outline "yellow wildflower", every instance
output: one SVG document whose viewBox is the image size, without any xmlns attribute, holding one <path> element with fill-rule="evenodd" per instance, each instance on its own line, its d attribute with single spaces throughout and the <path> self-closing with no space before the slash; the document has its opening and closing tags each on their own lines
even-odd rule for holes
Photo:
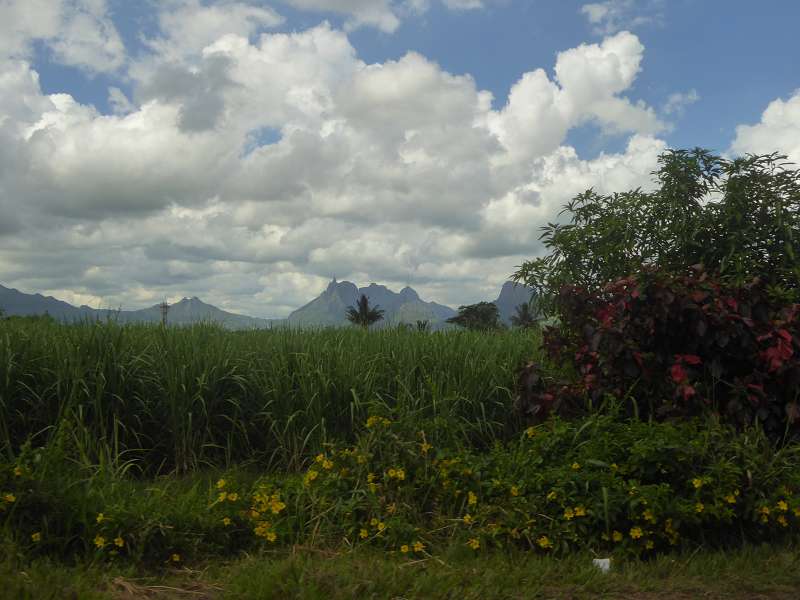
<svg viewBox="0 0 800 600">
<path fill-rule="evenodd" d="M 320 463 L 321 463 L 326 460 L 324 455 L 322 454 L 318 454 L 315 458 L 315 462 Z"/>
<path fill-rule="evenodd" d="M 114 540 L 114 544 L 118 547 L 122 548 L 125 544 L 124 540 L 121 536 L 117 536 Z"/>
<path fill-rule="evenodd" d="M 643 514 L 643 519 L 648 522 L 655 523 L 655 519 L 654 514 L 649 510 L 645 510 Z"/>
<path fill-rule="evenodd" d="M 615 530 L 612 534 L 612 538 L 615 542 L 619 542 L 623 540 L 623 534 L 620 532 Z"/>
<path fill-rule="evenodd" d="M 270 503 L 270 509 L 273 514 L 278 514 L 286 508 L 286 504 L 281 501 L 273 499 Z"/>
<path fill-rule="evenodd" d="M 225 479 L 219 479 L 216 484 L 217 489 L 222 489 L 226 486 L 226 482 L 227 483 Z"/>
<path fill-rule="evenodd" d="M 574 510 L 576 518 L 577 517 L 581 517 L 586 516 L 586 511 L 585 507 L 581 506 L 577 506 Z"/>
<path fill-rule="evenodd" d="M 692 478 L 692 485 L 693 485 L 695 489 L 700 489 L 703 485 L 704 483 L 702 479 L 698 478 L 694 478 L 693 480 Z"/>
<path fill-rule="evenodd" d="M 234 502 L 238 500 L 238 494 L 236 493 L 228 493 L 227 495 L 227 499 L 230 501 Z"/>
<path fill-rule="evenodd" d="M 539 548 L 545 549 L 552 548 L 552 543 L 547 536 L 541 536 L 541 537 L 537 539 L 537 544 L 541 547 Z"/>
<path fill-rule="evenodd" d="M 519 490 L 517 486 L 512 486 L 510 490 L 510 494 L 515 497 L 519 495 Z"/>
<path fill-rule="evenodd" d="M 534 436 L 536 432 L 534 427 L 528 427 L 525 431 L 526 436 L 530 439 Z"/>
<path fill-rule="evenodd" d="M 225 526 L 229 526 L 232 522 L 230 518 L 228 517 L 224 517 L 222 521 Z"/>
<path fill-rule="evenodd" d="M 571 466 L 572 469 L 577 471 L 578 470 L 582 467 L 581 466 L 578 462 L 573 462 L 573 464 Z"/>
<path fill-rule="evenodd" d="M 567 508 L 564 512 L 563 517 L 567 520 L 571 520 L 574 516 L 574 512 L 572 508 Z"/>
<path fill-rule="evenodd" d="M 466 514 L 463 518 L 463 522 L 467 525 L 471 525 L 474 521 L 474 519 L 470 514 Z"/>
<path fill-rule="evenodd" d="M 395 469 L 393 468 L 389 468 L 391 469 L 388 469 L 387 473 L 390 478 L 395 478 L 397 473 Z"/>
<path fill-rule="evenodd" d="M 177 553 L 173 553 L 170 558 L 171 561 L 176 563 L 181 561 L 181 558 L 179 554 Z"/>
<path fill-rule="evenodd" d="M 414 541 L 413 548 L 414 552 L 422 552 L 425 548 L 424 544 L 420 541 L 416 541 L 415 543 Z"/>
<path fill-rule="evenodd" d="M 93 541 L 95 546 L 98 548 L 102 549 L 105 545 L 106 541 L 104 537 L 98 534 L 99 535 L 96 535 Z"/>
<path fill-rule="evenodd" d="M 422 454 L 425 455 L 429 452 L 428 451 L 432 449 L 432 445 L 426 442 L 423 442 L 420 449 Z"/>
<path fill-rule="evenodd" d="M 325 459 L 322 463 L 322 467 L 326 470 L 330 470 L 333 468 L 334 464 L 333 462 L 327 459 Z"/>
<path fill-rule="evenodd" d="M 277 534 L 273 531 L 271 531 L 266 534 L 266 539 L 270 542 L 275 542 L 277 538 Z"/>
<path fill-rule="evenodd" d="M 404 469 L 400 468 L 401 469 L 397 469 L 396 473 L 397 479 L 402 481 L 403 480 L 405 479 L 405 473 Z"/>
<path fill-rule="evenodd" d="M 378 525 L 379 521 L 377 518 L 372 518 L 370 522 L 370 525 L 374 527 Z"/>
<path fill-rule="evenodd" d="M 218 498 L 218 502 L 224 502 L 227 498 L 227 493 L 223 491 L 219 493 Z"/>
<path fill-rule="evenodd" d="M 368 473 L 367 478 L 368 483 L 373 483 L 376 477 L 376 476 L 374 473 Z"/>
<path fill-rule="evenodd" d="M 99 513 L 96 517 L 96 523 L 102 523 L 106 518 L 104 515 L 104 513 Z"/>
<path fill-rule="evenodd" d="M 777 502 L 776 507 L 779 511 L 784 512 L 788 511 L 788 504 L 783 500 L 781 500 Z"/>
<path fill-rule="evenodd" d="M 14 503 L 16 500 L 16 496 L 12 493 L 7 493 L 3 495 L 3 500 L 8 503 Z"/>
<path fill-rule="evenodd" d="M 729 495 L 725 496 L 725 501 L 730 504 L 735 504 L 736 502 L 736 497 L 732 494 L 727 494 Z"/>
<path fill-rule="evenodd" d="M 317 471 L 312 469 L 307 472 L 305 478 L 305 484 L 309 484 L 315 480 L 318 476 L 318 472 Z"/>
<path fill-rule="evenodd" d="M 400 552 L 404 554 L 408 553 L 410 549 L 408 545 L 407 544 L 403 544 L 400 548 Z"/>
<path fill-rule="evenodd" d="M 630 530 L 630 534 L 631 538 L 636 539 L 642 538 L 643 533 L 640 527 L 635 527 Z"/>
<path fill-rule="evenodd" d="M 480 547 L 480 541 L 476 538 L 472 538 L 468 540 L 467 545 L 474 550 L 478 550 Z"/>
<path fill-rule="evenodd" d="M 390 503 L 386 508 L 387 513 L 392 514 L 392 515 L 396 513 L 397 509 L 397 507 L 396 503 Z"/>
<path fill-rule="evenodd" d="M 768 506 L 763 506 L 758 509 L 759 513 L 764 516 L 768 516 L 770 514 L 770 510 Z"/>
<path fill-rule="evenodd" d="M 22 475 L 23 474 L 23 470 L 20 466 L 16 466 L 14 470 L 14 475 L 18 477 Z"/>
<path fill-rule="evenodd" d="M 610 466 L 610 467 L 612 470 L 613 471 L 617 471 L 619 468 L 617 464 L 616 463 L 612 463 Z"/>
<path fill-rule="evenodd" d="M 359 533 L 359 537 L 362 539 L 366 539 L 369 535 L 368 530 L 363 528 L 362 528 Z"/>
<path fill-rule="evenodd" d="M 547 500 L 550 501 L 555 500 L 557 495 L 555 491 L 550 491 L 547 496 Z"/>
<path fill-rule="evenodd" d="M 786 519 L 784 515 L 779 515 L 776 520 L 782 526 L 786 528 L 788 524 Z"/>
<path fill-rule="evenodd" d="M 702 513 L 704 510 L 704 505 L 702 502 L 698 502 L 695 506 L 695 512 L 698 513 Z"/>
<path fill-rule="evenodd" d="M 38 543 L 41 539 L 41 534 L 40 532 L 36 532 L 31 535 L 31 539 L 34 543 Z"/>
<path fill-rule="evenodd" d="M 468 505 L 473 506 L 477 504 L 477 497 L 471 490 L 468 494 Z"/>
<path fill-rule="evenodd" d="M 378 531 L 381 532 L 385 530 L 386 528 L 386 526 L 384 522 L 378 522 L 377 527 Z"/>
</svg>

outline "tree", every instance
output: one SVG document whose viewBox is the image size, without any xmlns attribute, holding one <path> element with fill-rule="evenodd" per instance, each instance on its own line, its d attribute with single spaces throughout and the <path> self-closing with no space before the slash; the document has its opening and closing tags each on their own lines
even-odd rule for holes
<svg viewBox="0 0 800 600">
<path fill-rule="evenodd" d="M 476 304 L 459 307 L 459 315 L 449 318 L 446 322 L 455 324 L 471 330 L 480 330 L 487 331 L 501 328 L 501 324 L 499 318 L 499 311 L 496 305 L 491 302 L 481 302 Z"/>
<path fill-rule="evenodd" d="M 693 265 L 703 265 L 705 271 L 726 283 L 739 285 L 761 276 L 776 295 L 791 301 L 800 301 L 800 171 L 790 169 L 785 156 L 775 153 L 727 160 L 698 148 L 692 150 L 670 150 L 659 157 L 659 169 L 654 172 L 656 189 L 649 193 L 640 189 L 603 196 L 590 189 L 564 205 L 567 223 L 550 223 L 543 228 L 542 241 L 550 254 L 521 264 L 513 277 L 538 291 L 541 308 L 548 312 L 557 312 L 556 299 L 563 286 L 572 285 L 591 292 L 598 291 L 611 281 L 642 272 L 645 266 L 676 276 L 688 274 Z"/>
<path fill-rule="evenodd" d="M 380 309 L 377 304 L 373 309 L 369 305 L 369 301 L 366 295 L 362 294 L 357 302 L 357 304 L 348 308 L 346 314 L 347 319 L 352 323 L 367 328 L 374 323 L 384 318 L 384 311 Z"/>
<path fill-rule="evenodd" d="M 530 307 L 530 303 L 524 303 L 517 306 L 516 310 L 516 314 L 511 316 L 511 322 L 514 327 L 523 328 L 530 328 L 536 325 L 537 320 Z"/>
</svg>

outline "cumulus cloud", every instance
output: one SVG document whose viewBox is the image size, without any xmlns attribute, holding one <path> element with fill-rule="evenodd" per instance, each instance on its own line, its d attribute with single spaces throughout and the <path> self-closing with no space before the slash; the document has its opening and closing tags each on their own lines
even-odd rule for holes
<svg viewBox="0 0 800 600">
<path fill-rule="evenodd" d="M 0 280 L 28 290 L 67 291 L 96 305 L 132 308 L 167 298 L 197 295 L 224 308 L 261 316 L 281 316 L 320 292 L 329 276 L 417 287 L 423 296 L 456 305 L 492 297 L 516 265 L 540 251 L 538 226 L 554 217 L 567 198 L 591 186 L 609 191 L 647 185 L 663 142 L 655 136 L 663 127 L 651 108 L 626 97 L 640 70 L 644 48 L 636 36 L 626 32 L 559 53 L 552 78 L 541 68 L 520 75 L 502 109 L 493 109 L 491 93 L 480 89 L 470 75 L 454 75 L 421 54 L 410 52 L 397 59 L 369 65 L 360 59 L 345 33 L 325 24 L 295 33 L 273 33 L 267 14 L 246 12 L 250 4 L 234 2 L 244 11 L 228 32 L 206 32 L 203 26 L 163 25 L 160 37 L 150 40 L 154 54 L 131 67 L 130 95 L 115 87 L 108 92 L 113 113 L 105 115 L 65 94 L 45 95 L 35 72 L 24 60 L 0 64 L 0 244 Z M 584 161 L 565 141 L 569 130 L 589 121 L 630 136 L 626 150 Z M 173 11 L 190 4 L 181 0 Z"/>
<path fill-rule="evenodd" d="M 125 49 L 118 32 L 111 19 L 106 0 L 4 0 L 0 5 L 0 58 L 28 58 L 32 52 L 34 42 L 41 41 L 52 51 L 53 57 L 59 63 L 84 69 L 91 72 L 109 72 L 117 70 L 124 64 L 126 57 Z"/>
<path fill-rule="evenodd" d="M 593 32 L 598 35 L 609 35 L 624 30 L 632 30 L 642 26 L 660 23 L 663 19 L 664 0 L 605 0 L 601 2 L 588 3 L 581 6 L 581 13 L 585 16 L 592 27 Z"/>
<path fill-rule="evenodd" d="M 695 89 L 692 89 L 687 92 L 677 92 L 670 95 L 664 104 L 662 110 L 667 115 L 682 116 L 685 112 L 686 108 L 700 99 L 699 95 Z"/>
<path fill-rule="evenodd" d="M 758 154 L 765 154 L 777 151 L 787 155 L 792 162 L 800 165 L 800 90 L 796 90 L 788 100 L 776 99 L 769 104 L 763 113 L 759 123 L 752 125 L 742 125 L 736 128 L 736 136 L 731 146 L 731 152 L 735 155 L 742 155 L 747 153 Z"/>
</svg>

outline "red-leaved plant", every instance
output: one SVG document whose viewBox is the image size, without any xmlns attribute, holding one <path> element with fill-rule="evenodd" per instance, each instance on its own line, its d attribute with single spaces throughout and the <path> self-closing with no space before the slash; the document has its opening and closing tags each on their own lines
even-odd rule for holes
<svg viewBox="0 0 800 600">
<path fill-rule="evenodd" d="M 574 287 L 563 287 L 557 300 L 561 323 L 544 331 L 544 346 L 550 360 L 571 363 L 580 377 L 577 383 L 554 383 L 538 376 L 531 380 L 532 364 L 523 369 L 519 402 L 524 411 L 540 419 L 549 412 L 588 403 L 595 405 L 608 395 L 626 400 L 627 407 L 641 417 L 670 418 L 712 412 L 740 427 L 758 420 L 773 439 L 782 437 L 787 431 L 796 432 L 800 423 L 800 321 L 800 306 L 775 300 L 767 285 L 757 279 L 744 286 L 722 285 L 698 266 L 687 276 L 666 275 L 647 269 L 640 276 L 618 279 L 596 294 Z"/>
</svg>

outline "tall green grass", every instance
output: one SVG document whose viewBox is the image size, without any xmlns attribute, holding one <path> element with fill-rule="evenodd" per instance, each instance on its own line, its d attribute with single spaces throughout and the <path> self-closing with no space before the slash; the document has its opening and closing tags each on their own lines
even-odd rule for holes
<svg viewBox="0 0 800 600">
<path fill-rule="evenodd" d="M 26 440 L 39 447 L 59 443 L 68 456 L 84 465 L 99 465 L 119 471 L 134 468 L 145 474 L 185 471 L 204 466 L 225 466 L 255 461 L 264 469 L 294 470 L 331 440 L 349 441 L 369 414 L 414 416 L 434 440 L 483 448 L 518 431 L 520 425 L 512 415 L 514 372 L 537 352 L 536 333 L 518 331 L 488 334 L 469 332 L 425 333 L 397 330 L 367 332 L 355 328 L 302 331 L 287 329 L 231 332 L 207 325 L 180 328 L 102 323 L 67 325 L 47 322 L 0 320 L 0 450 L 11 459 Z"/>
</svg>

